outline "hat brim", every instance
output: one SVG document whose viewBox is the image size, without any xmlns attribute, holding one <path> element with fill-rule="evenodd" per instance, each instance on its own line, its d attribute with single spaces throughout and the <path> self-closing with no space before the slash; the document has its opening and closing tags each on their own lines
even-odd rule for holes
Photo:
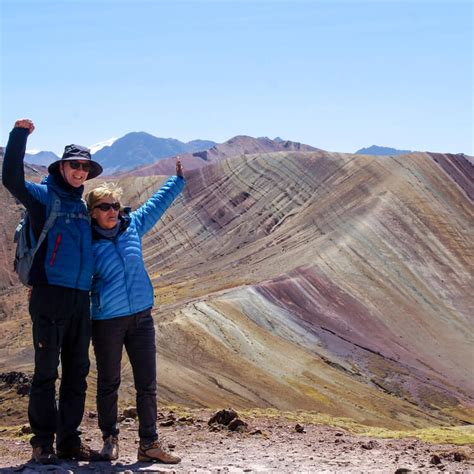
<svg viewBox="0 0 474 474">
<path fill-rule="evenodd" d="M 91 166 L 91 170 L 89 171 L 88 176 L 86 180 L 92 179 L 100 175 L 103 171 L 102 166 L 97 162 L 93 160 L 86 160 L 82 158 L 74 157 L 69 158 L 65 158 L 60 160 L 58 160 L 52 163 L 48 166 L 48 172 L 51 173 L 59 169 L 59 163 L 66 161 L 85 161 L 89 162 Z"/>
</svg>

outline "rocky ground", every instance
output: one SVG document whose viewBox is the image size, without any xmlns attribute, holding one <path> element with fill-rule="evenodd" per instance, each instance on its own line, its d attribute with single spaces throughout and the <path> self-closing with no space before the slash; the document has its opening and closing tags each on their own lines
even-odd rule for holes
<svg viewBox="0 0 474 474">
<path fill-rule="evenodd" d="M 218 417 L 213 424 L 208 424 L 215 412 L 208 410 L 165 411 L 159 414 L 160 433 L 164 446 L 177 455 L 182 456 L 182 463 L 173 466 L 169 465 L 136 462 L 138 424 L 133 409 L 121 416 L 120 457 L 117 462 L 63 462 L 59 465 L 40 467 L 29 462 L 31 452 L 28 440 L 28 426 L 12 431 L 4 428 L 0 436 L 0 473 L 18 472 L 25 473 L 42 472 L 77 472 L 81 473 L 98 472 L 185 472 L 214 473 L 269 472 L 281 473 L 368 472 L 398 473 L 409 472 L 474 472 L 474 445 L 462 446 L 428 444 L 416 439 L 385 439 L 355 435 L 340 428 L 310 423 L 296 423 L 283 416 L 250 415 Z M 101 445 L 95 412 L 87 412 L 82 427 L 85 441 L 96 449 Z"/>
</svg>

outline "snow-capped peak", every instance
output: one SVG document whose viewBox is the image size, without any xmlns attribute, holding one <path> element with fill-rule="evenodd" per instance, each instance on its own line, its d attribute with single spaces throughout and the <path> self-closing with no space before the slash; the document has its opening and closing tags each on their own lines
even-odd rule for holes
<svg viewBox="0 0 474 474">
<path fill-rule="evenodd" d="M 26 154 L 33 155 L 37 154 L 41 152 L 41 150 L 35 149 L 29 149 L 31 150 L 26 150 Z"/>
<path fill-rule="evenodd" d="M 111 146 L 117 139 L 117 137 L 112 137 L 114 138 L 111 138 L 95 144 L 89 147 L 91 152 L 92 155 L 101 149 L 107 146 Z"/>
</svg>

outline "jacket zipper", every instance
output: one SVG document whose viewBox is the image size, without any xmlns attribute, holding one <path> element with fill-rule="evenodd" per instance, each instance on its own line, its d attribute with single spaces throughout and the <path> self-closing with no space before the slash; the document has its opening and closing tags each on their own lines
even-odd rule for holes
<svg viewBox="0 0 474 474">
<path fill-rule="evenodd" d="M 124 276 L 126 288 L 127 298 L 129 306 L 129 311 L 132 312 L 132 308 L 130 300 L 130 296 L 129 292 L 127 275 L 125 261 L 122 255 L 118 246 L 117 237 L 114 241 L 114 244 L 116 248 L 116 250 L 120 257 L 124 270 Z"/>
<path fill-rule="evenodd" d="M 61 235 L 59 232 L 56 239 L 55 246 L 49 263 L 52 267 L 55 261 L 58 249 L 60 244 L 61 239 Z"/>
<path fill-rule="evenodd" d="M 97 297 L 97 303 L 99 314 L 101 311 L 101 296 L 102 284 L 98 285 L 96 286 L 98 286 Z"/>
<path fill-rule="evenodd" d="M 81 276 L 83 259 L 83 239 L 82 230 L 80 225 L 80 221 L 78 218 L 77 221 L 79 221 L 76 225 L 78 228 L 78 232 L 80 240 L 80 252 L 79 269 L 76 281 L 75 289 L 76 288 L 77 290 L 79 282 Z"/>
</svg>

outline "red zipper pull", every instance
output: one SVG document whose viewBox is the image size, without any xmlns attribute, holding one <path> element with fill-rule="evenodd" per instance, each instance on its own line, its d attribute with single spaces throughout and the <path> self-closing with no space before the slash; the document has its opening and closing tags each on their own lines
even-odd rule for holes
<svg viewBox="0 0 474 474">
<path fill-rule="evenodd" d="M 50 261 L 49 263 L 51 267 L 54 263 L 58 249 L 61 239 L 61 235 L 59 232 L 56 239 L 55 247 Z"/>
</svg>

